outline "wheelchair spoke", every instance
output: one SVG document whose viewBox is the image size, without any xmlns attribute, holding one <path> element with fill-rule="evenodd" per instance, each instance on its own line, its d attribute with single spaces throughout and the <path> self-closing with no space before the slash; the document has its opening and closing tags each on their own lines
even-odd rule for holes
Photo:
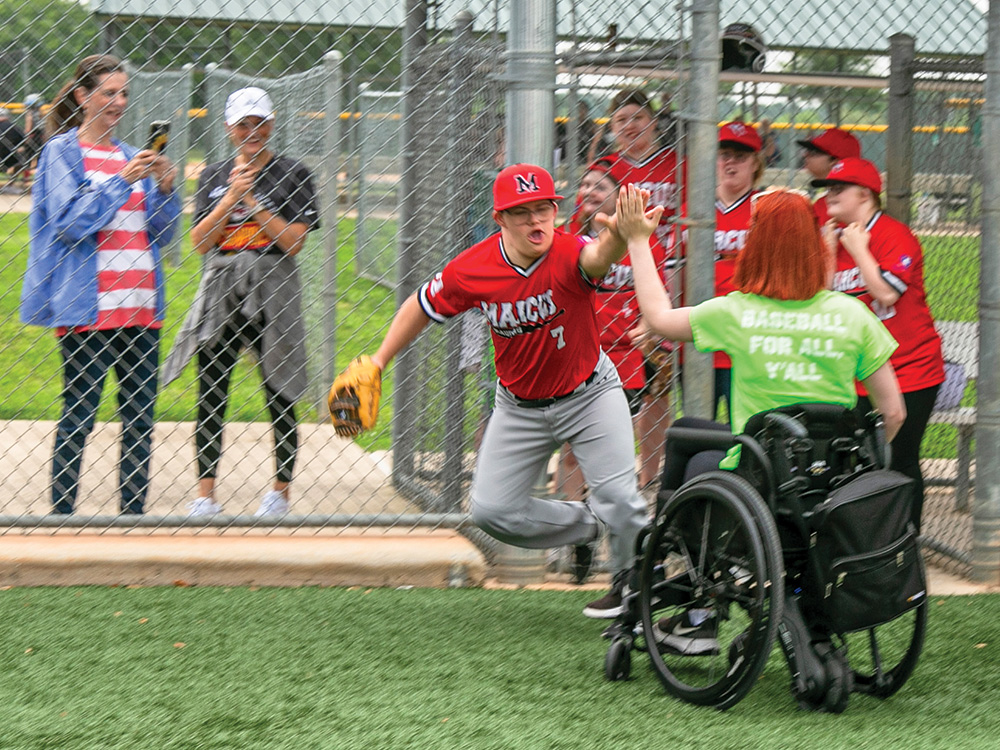
<svg viewBox="0 0 1000 750">
<path fill-rule="evenodd" d="M 713 504 L 706 502 L 704 510 L 704 517 L 702 525 L 698 571 L 705 571 L 705 560 L 708 550 L 708 537 L 711 521 L 711 513 Z"/>
</svg>

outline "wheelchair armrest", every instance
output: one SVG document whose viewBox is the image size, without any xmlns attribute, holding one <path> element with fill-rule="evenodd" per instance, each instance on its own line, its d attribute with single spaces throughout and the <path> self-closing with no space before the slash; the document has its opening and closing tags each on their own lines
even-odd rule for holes
<svg viewBox="0 0 1000 750">
<path fill-rule="evenodd" d="M 673 426 L 667 429 L 667 440 L 680 442 L 690 449 L 692 453 L 707 450 L 718 450 L 727 451 L 736 444 L 735 436 L 728 431 L 705 429 L 690 427 L 681 427 Z"/>
</svg>

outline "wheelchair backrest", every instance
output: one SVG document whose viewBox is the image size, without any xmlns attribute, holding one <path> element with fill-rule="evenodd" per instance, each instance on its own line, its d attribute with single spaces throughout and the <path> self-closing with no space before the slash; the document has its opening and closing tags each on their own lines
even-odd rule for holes
<svg viewBox="0 0 1000 750">
<path fill-rule="evenodd" d="M 838 405 L 822 403 L 803 403 L 781 407 L 756 414 L 747 421 L 744 434 L 757 441 L 770 464 L 778 495 L 824 493 L 842 484 L 858 473 L 887 465 L 884 442 L 880 437 L 880 423 L 873 418 L 861 419 L 854 411 Z"/>
</svg>

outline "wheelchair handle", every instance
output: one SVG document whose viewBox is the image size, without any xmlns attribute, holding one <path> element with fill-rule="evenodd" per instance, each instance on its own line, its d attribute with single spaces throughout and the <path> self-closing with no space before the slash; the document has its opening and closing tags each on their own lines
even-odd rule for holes
<svg viewBox="0 0 1000 750">
<path fill-rule="evenodd" d="M 790 416 L 781 412 L 774 411 L 766 414 L 764 418 L 765 429 L 772 427 L 782 429 L 792 437 L 805 439 L 809 436 L 806 428 L 802 423 Z"/>
</svg>

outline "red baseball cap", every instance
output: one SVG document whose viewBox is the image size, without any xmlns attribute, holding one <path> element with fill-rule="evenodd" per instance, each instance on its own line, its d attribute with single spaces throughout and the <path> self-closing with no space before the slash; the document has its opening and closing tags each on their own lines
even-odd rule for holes
<svg viewBox="0 0 1000 750">
<path fill-rule="evenodd" d="M 502 211 L 526 203 L 542 200 L 559 201 L 564 197 L 555 193 L 554 179 L 546 169 L 535 165 L 522 163 L 509 166 L 500 171 L 493 184 L 494 211 Z"/>
<path fill-rule="evenodd" d="M 882 181 L 878 169 L 872 162 L 859 158 L 845 158 L 834 164 L 826 178 L 813 180 L 811 184 L 815 187 L 821 187 L 833 184 L 849 184 L 856 185 L 870 189 L 877 195 L 881 193 L 882 187 Z"/>
<path fill-rule="evenodd" d="M 831 128 L 807 140 L 796 141 L 802 146 L 816 150 L 838 159 L 855 158 L 861 158 L 861 148 L 858 139 L 847 131 L 837 128 Z"/>
<path fill-rule="evenodd" d="M 598 158 L 594 161 L 586 168 L 585 172 L 598 171 L 603 173 L 610 174 L 614 163 L 613 157 L 608 156 L 604 156 Z"/>
<path fill-rule="evenodd" d="M 718 140 L 720 144 L 725 142 L 738 144 L 749 149 L 754 152 L 760 152 L 763 146 L 761 138 L 753 126 L 740 121 L 733 121 L 722 125 L 719 129 Z"/>
</svg>

